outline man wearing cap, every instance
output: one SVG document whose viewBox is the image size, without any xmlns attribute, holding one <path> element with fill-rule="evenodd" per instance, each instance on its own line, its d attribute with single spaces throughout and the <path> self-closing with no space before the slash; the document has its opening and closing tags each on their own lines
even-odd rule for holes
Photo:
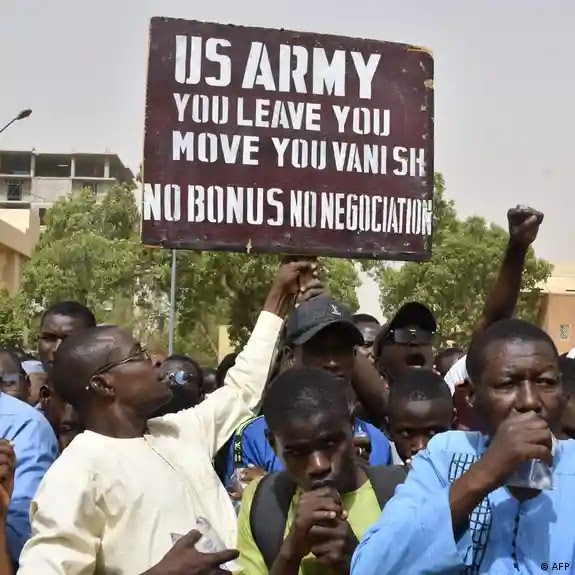
<svg viewBox="0 0 575 575">
<path fill-rule="evenodd" d="M 390 322 L 383 327 L 375 343 L 375 353 L 377 369 L 390 380 L 396 379 L 409 368 L 416 367 L 423 367 L 432 368 L 434 359 L 433 346 L 433 336 L 437 329 L 437 323 L 430 309 L 421 303 L 415 302 L 408 302 L 400 308 Z"/>
<path fill-rule="evenodd" d="M 306 366 L 321 367 L 336 377 L 349 382 L 350 404 L 356 401 L 351 384 L 354 369 L 355 347 L 363 345 L 363 337 L 353 321 L 353 317 L 349 309 L 340 303 L 325 295 L 321 295 L 303 303 L 293 311 L 287 322 L 283 353 L 283 364 L 287 366 Z M 229 486 L 234 470 L 250 467 L 259 468 L 268 473 L 284 470 L 283 464 L 276 456 L 266 437 L 267 424 L 262 416 L 248 421 L 237 429 L 229 445 L 225 472 L 224 483 Z M 384 434 L 371 424 L 356 418 L 355 423 L 356 444 L 361 455 L 372 465 L 388 465 L 391 461 L 390 444 Z"/>
<path fill-rule="evenodd" d="M 433 355 L 432 340 L 438 324 L 429 308 L 419 302 L 408 302 L 400 308 L 390 322 L 382 330 L 375 344 L 374 354 L 379 371 L 389 378 L 391 383 L 409 367 L 433 367 Z M 483 312 L 474 330 L 474 334 L 480 333 L 494 322 L 512 316 L 519 294 L 523 269 L 529 247 L 536 239 L 540 225 L 543 220 L 543 214 L 527 206 L 518 206 L 508 211 L 509 239 L 498 276 L 485 301 Z"/>
<path fill-rule="evenodd" d="M 407 302 L 399 309 L 388 324 L 383 327 L 374 345 L 375 366 L 387 381 L 388 387 L 406 370 L 411 367 L 433 367 L 433 335 L 437 329 L 437 323 L 430 309 L 419 302 Z M 483 311 L 474 329 L 473 338 L 481 333 L 494 322 L 512 317 L 520 291 L 522 274 L 529 248 L 536 239 L 540 225 L 543 220 L 543 214 L 527 206 L 517 206 L 507 212 L 509 237 L 497 277 L 485 300 Z M 385 383 L 372 378 L 363 386 L 354 386 L 362 403 L 368 409 L 371 420 L 381 425 L 385 425 L 387 392 Z"/>
<path fill-rule="evenodd" d="M 28 403 L 34 407 L 38 408 L 40 399 L 40 393 L 42 386 L 46 385 L 47 375 L 41 361 L 31 359 L 29 360 L 22 361 L 21 365 L 26 375 L 30 385 L 30 393 L 28 399 Z"/>
</svg>

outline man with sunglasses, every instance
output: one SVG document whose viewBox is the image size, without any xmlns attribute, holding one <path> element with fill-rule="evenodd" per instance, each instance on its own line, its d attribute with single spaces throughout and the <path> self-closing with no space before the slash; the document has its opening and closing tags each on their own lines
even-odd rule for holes
<svg viewBox="0 0 575 575">
<path fill-rule="evenodd" d="M 236 540 L 237 522 L 233 504 L 211 465 L 213 458 L 241 422 L 250 416 L 260 401 L 285 315 L 296 295 L 312 297 L 321 288 L 314 276 L 315 264 L 308 262 L 293 262 L 281 267 L 251 337 L 227 375 L 224 386 L 214 392 L 195 408 L 149 420 L 149 416 L 171 400 L 169 385 L 160 379 L 147 353 L 126 331 L 113 327 L 98 327 L 75 334 L 62 343 L 54 360 L 54 379 L 57 391 L 75 407 L 86 430 L 73 441 L 51 469 L 38 492 L 31 510 L 33 535 L 27 544 L 21 560 L 20 575 L 81 575 L 118 573 L 140 575 L 210 575 L 223 572 L 220 566 L 237 557 L 237 552 L 199 553 L 195 548 L 200 536 L 197 530 L 207 522 L 211 527 L 210 543 L 221 548 L 234 548 Z"/>
<path fill-rule="evenodd" d="M 378 370 L 391 380 L 398 379 L 408 368 L 419 367 L 432 368 L 434 359 L 433 346 L 433 337 L 437 329 L 437 324 L 433 314 L 429 308 L 419 302 L 408 302 L 400 308 L 390 322 L 383 327 L 377 339 L 375 346 L 375 352 Z"/>
<path fill-rule="evenodd" d="M 354 386 L 361 402 L 369 411 L 370 420 L 384 427 L 387 414 L 386 400 L 389 388 L 409 368 L 433 367 L 433 335 L 437 329 L 437 323 L 430 309 L 418 302 L 408 302 L 400 308 L 389 323 L 383 327 L 374 345 L 375 364 L 380 374 L 384 376 L 387 383 L 376 378 L 365 378 L 364 384 Z M 509 240 L 506 246 L 498 275 L 491 289 L 487 295 L 482 313 L 474 329 L 474 336 L 478 335 L 495 322 L 513 316 L 521 286 L 522 274 L 529 248 L 535 240 L 544 217 L 542 213 L 525 206 L 518 206 L 509 210 L 507 214 L 509 234 Z M 355 369 L 359 370 L 362 358 L 357 357 Z"/>
</svg>

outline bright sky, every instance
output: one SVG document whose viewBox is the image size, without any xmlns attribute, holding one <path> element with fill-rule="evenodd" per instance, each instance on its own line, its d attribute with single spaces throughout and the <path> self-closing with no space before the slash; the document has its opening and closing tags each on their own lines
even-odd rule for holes
<svg viewBox="0 0 575 575">
<path fill-rule="evenodd" d="M 545 212 L 546 218 L 536 246 L 538 254 L 554 262 L 574 262 L 575 228 L 570 219 L 575 210 L 575 196 L 570 166 L 574 162 L 575 108 L 575 69 L 572 44 L 575 4 L 570 0 L 358 0 L 291 0 L 283 2 L 216 0 L 201 2 L 190 0 L 83 0 L 0 0 L 0 73 L 3 80 L 0 95 L 0 126 L 23 108 L 32 107 L 34 115 L 0 135 L 0 148 L 35 148 L 41 151 L 115 151 L 134 171 L 141 162 L 143 133 L 148 21 L 153 15 L 339 34 L 424 45 L 434 51 L 436 76 L 436 169 L 445 174 L 448 192 L 462 215 L 477 214 L 503 225 L 508 207 L 525 203 Z M 377 313 L 377 289 L 367 284 L 361 291 L 363 310 Z"/>
</svg>

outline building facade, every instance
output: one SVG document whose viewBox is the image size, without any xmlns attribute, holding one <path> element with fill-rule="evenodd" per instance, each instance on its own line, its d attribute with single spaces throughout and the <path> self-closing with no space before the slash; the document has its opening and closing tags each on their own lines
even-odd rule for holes
<svg viewBox="0 0 575 575">
<path fill-rule="evenodd" d="M 85 153 L 63 154 L 47 154 L 34 151 L 0 150 L 0 208 L 31 208 L 38 211 L 41 222 L 47 209 L 61 197 L 67 197 L 84 188 L 89 188 L 96 194 L 105 194 L 114 184 L 134 181 L 134 177 L 131 171 L 125 166 L 116 154 L 91 154 Z"/>
<path fill-rule="evenodd" d="M 553 272 L 542 291 L 542 300 L 540 320 L 541 327 L 550 335 L 561 354 L 569 351 L 575 347 L 575 264 L 559 264 L 554 267 Z"/>
<path fill-rule="evenodd" d="M 38 212 L 30 209 L 0 209 L 0 288 L 5 288 L 12 295 L 16 294 L 20 288 L 24 264 L 29 260 L 40 235 L 40 224 Z"/>
</svg>

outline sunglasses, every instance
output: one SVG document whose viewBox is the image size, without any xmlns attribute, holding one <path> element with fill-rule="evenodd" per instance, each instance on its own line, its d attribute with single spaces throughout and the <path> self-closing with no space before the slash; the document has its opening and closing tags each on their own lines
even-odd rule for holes
<svg viewBox="0 0 575 575">
<path fill-rule="evenodd" d="M 394 343 L 401 345 L 413 344 L 428 345 L 432 343 L 434 334 L 432 332 L 418 328 L 398 328 L 390 331 L 390 337 Z"/>
<path fill-rule="evenodd" d="M 93 377 L 100 375 L 110 370 L 120 366 L 128 363 L 135 362 L 152 361 L 149 353 L 144 347 L 138 346 L 131 355 L 120 361 L 108 364 L 97 370 L 92 376 Z"/>
</svg>

